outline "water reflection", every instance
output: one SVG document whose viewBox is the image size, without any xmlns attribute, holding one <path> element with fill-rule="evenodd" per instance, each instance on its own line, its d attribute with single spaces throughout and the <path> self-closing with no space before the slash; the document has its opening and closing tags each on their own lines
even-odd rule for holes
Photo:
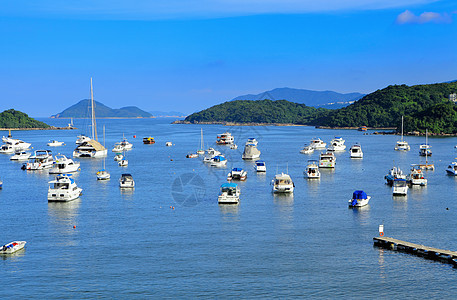
<svg viewBox="0 0 457 300">
<path fill-rule="evenodd" d="M 352 209 L 354 218 L 360 225 L 367 225 L 369 224 L 370 216 L 370 206 L 368 203 L 367 205 L 360 207 L 348 207 L 348 209 Z"/>
<path fill-rule="evenodd" d="M 77 227 L 78 223 L 79 209 L 81 204 L 81 200 L 82 199 L 78 198 L 74 200 L 67 202 L 48 202 L 48 212 L 49 220 L 50 224 L 55 225 L 58 232 L 60 236 L 75 235 L 76 233 L 74 226 Z M 72 245 L 78 242 L 68 240 L 66 245 L 70 244 Z"/>
<path fill-rule="evenodd" d="M 24 256 L 25 256 L 26 248 L 27 247 L 26 245 L 23 249 L 19 250 L 18 251 L 11 254 L 6 255 L 4 254 L 0 255 L 3 261 L 4 260 L 18 261 L 20 259 Z"/>
<path fill-rule="evenodd" d="M 274 198 L 273 202 L 276 210 L 279 214 L 279 218 L 281 221 L 281 229 L 293 229 L 293 223 L 294 201 L 294 197 L 293 193 L 273 193 Z"/>
<path fill-rule="evenodd" d="M 380 273 L 380 278 L 385 279 L 386 279 L 385 269 L 385 265 L 384 254 L 385 250 L 381 248 L 376 247 L 378 250 L 378 261 Z"/>
<path fill-rule="evenodd" d="M 240 205 L 238 204 L 219 204 L 219 210 L 221 214 L 223 222 L 238 222 L 240 221 L 239 214 L 239 209 Z M 242 199 L 239 200 L 242 201 Z"/>
<path fill-rule="evenodd" d="M 120 193 L 123 200 L 132 200 L 134 194 L 135 188 L 120 188 Z"/>
</svg>

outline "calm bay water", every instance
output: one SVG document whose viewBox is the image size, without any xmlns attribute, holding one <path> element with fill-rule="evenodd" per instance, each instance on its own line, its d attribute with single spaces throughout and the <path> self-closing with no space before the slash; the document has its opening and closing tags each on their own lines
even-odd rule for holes
<svg viewBox="0 0 457 300">
<path fill-rule="evenodd" d="M 457 179 L 446 175 L 445 168 L 457 155 L 454 148 L 457 138 L 429 138 L 436 170 L 427 172 L 428 186 L 411 188 L 407 197 L 394 197 L 382 178 L 394 164 L 408 171 L 410 164 L 425 161 L 417 155 L 424 137 L 406 137 L 412 151 L 405 153 L 393 151 L 398 136 L 375 136 L 347 130 L 320 130 L 309 127 L 242 127 L 171 125 L 168 120 L 98 120 L 99 136 L 103 137 L 101 127 L 106 126 L 106 144 L 109 151 L 105 166 L 111 172 L 111 181 L 98 182 L 94 174 L 103 165 L 103 159 L 79 159 L 82 171 L 73 176 L 84 192 L 80 199 L 67 203 L 47 203 L 48 182 L 54 178 L 45 171 L 26 172 L 20 169 L 21 163 L 9 162 L 9 155 L 0 155 L 0 174 L 5 186 L 0 192 L 0 243 L 23 239 L 28 242 L 25 251 L 0 260 L 1 293 L 18 297 L 128 298 L 161 297 L 324 297 L 378 298 L 389 296 L 415 298 L 435 297 L 454 298 L 457 291 L 456 270 L 449 265 L 373 247 L 372 238 L 378 234 L 378 224 L 384 224 L 387 236 L 445 249 L 457 250 Z M 348 147 L 357 142 L 362 144 L 364 160 L 350 160 L 348 151 L 337 153 L 336 170 L 322 170 L 322 179 L 309 181 L 302 176 L 308 159 L 317 159 L 318 153 L 303 155 L 298 152 L 312 137 L 319 137 L 328 143 L 335 136 L 343 136 Z M 53 148 L 53 152 L 71 156 L 79 130 L 13 132 L 13 137 L 32 143 L 33 149 L 49 149 L 46 144 L 51 138 L 65 142 L 66 146 Z M 241 183 L 241 200 L 238 206 L 220 206 L 216 203 L 219 188 L 232 166 L 248 169 L 248 180 Z M 199 159 L 185 159 L 187 153 L 196 151 L 200 142 L 200 128 L 203 128 L 205 147 L 212 146 L 225 153 L 229 163 L 225 169 L 210 168 Z M 255 174 L 252 163 L 241 159 L 244 142 L 250 137 L 257 138 L 262 159 L 267 162 L 267 174 Z M 278 196 L 271 193 L 270 182 L 276 172 L 288 171 L 296 186 L 294 196 Z M 119 167 L 113 160 L 112 146 L 121 139 L 124 133 L 135 148 L 127 153 L 128 167 Z M 358 210 L 348 209 L 347 202 L 355 189 L 362 189 L 372 196 L 369 206 Z M 227 130 L 234 134 L 238 149 L 214 145 L 217 135 Z M 121 173 L 131 173 L 137 183 L 134 191 L 121 191 L 117 185 Z M 153 136 L 157 143 L 143 146 L 142 137 Z M 45 119 L 48 124 L 65 125 L 68 120 Z M 76 127 L 84 127 L 82 120 L 75 120 Z M 165 141 L 173 141 L 174 147 L 165 147 Z"/>
</svg>

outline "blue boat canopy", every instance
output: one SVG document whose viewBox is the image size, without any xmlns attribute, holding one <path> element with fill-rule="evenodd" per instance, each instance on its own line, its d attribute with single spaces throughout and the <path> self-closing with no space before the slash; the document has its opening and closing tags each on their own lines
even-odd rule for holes
<svg viewBox="0 0 457 300">
<path fill-rule="evenodd" d="M 225 157 L 221 156 L 218 155 L 218 156 L 213 157 L 213 160 L 222 161 L 226 160 Z"/>
<path fill-rule="evenodd" d="M 241 172 L 242 170 L 242 168 L 233 168 L 232 171 Z"/>
<path fill-rule="evenodd" d="M 364 191 L 360 190 L 357 190 L 353 192 L 353 199 L 367 199 L 367 195 Z"/>
<path fill-rule="evenodd" d="M 259 166 L 265 165 L 265 162 L 261 160 L 259 160 L 254 163 L 257 165 L 261 165 Z"/>
<path fill-rule="evenodd" d="M 236 188 L 238 185 L 236 183 L 225 183 L 221 185 L 221 188 L 231 188 L 229 187 Z"/>
</svg>

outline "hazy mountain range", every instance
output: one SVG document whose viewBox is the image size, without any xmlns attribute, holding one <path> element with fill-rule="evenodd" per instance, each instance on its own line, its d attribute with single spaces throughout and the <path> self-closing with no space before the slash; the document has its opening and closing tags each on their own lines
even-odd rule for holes
<svg viewBox="0 0 457 300">
<path fill-rule="evenodd" d="M 332 91 L 316 91 L 301 89 L 290 88 L 284 87 L 286 88 L 278 88 L 257 94 L 248 94 L 239 96 L 231 100 L 266 100 L 264 99 L 273 100 L 285 100 L 296 103 L 304 104 L 308 106 L 331 108 L 340 108 L 348 105 L 361 98 L 365 95 L 357 92 L 349 93 L 344 94 Z"/>
</svg>

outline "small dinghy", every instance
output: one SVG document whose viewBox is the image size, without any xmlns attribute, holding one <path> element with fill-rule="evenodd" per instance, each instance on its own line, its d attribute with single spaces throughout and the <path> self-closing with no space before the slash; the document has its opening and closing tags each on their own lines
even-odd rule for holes
<svg viewBox="0 0 457 300">
<path fill-rule="evenodd" d="M 26 243 L 26 241 L 14 241 L 4 245 L 0 248 L 0 254 L 12 254 L 24 248 Z"/>
</svg>

